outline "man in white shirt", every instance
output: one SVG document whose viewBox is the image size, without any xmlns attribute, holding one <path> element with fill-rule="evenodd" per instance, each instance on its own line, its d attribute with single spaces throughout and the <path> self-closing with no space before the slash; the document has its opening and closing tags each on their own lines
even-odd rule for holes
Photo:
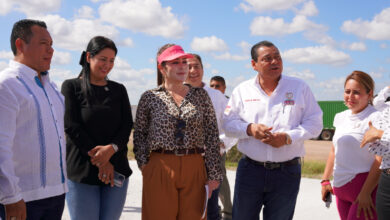
<svg viewBox="0 0 390 220">
<path fill-rule="evenodd" d="M 239 137 L 238 150 L 244 154 L 237 169 L 233 205 L 233 219 L 257 219 L 262 208 L 264 220 L 277 219 L 293 219 L 296 200 L 299 189 L 301 174 L 301 163 L 300 158 L 305 155 L 304 140 L 316 137 L 320 134 L 322 127 L 322 112 L 315 99 L 308 85 L 299 79 L 282 75 L 283 65 L 281 56 L 278 49 L 269 41 L 262 41 L 253 46 L 251 52 L 252 59 L 251 63 L 253 68 L 257 73 L 256 77 L 242 83 L 235 88 L 231 96 L 223 117 L 223 128 L 227 136 Z"/>
<path fill-rule="evenodd" d="M 226 146 L 231 147 L 231 143 L 234 142 L 234 138 L 230 138 L 226 137 L 222 129 L 221 124 L 222 116 L 228 100 L 220 91 L 213 89 L 209 87 L 203 82 L 202 83 L 204 73 L 203 69 L 203 65 L 200 56 L 196 54 L 192 54 L 193 58 L 186 59 L 189 66 L 189 74 L 185 82 L 189 84 L 194 87 L 201 87 L 206 90 L 208 94 L 211 99 L 216 115 L 218 127 L 220 134 L 221 143 L 220 145 L 221 149 L 221 153 L 223 153 Z M 207 215 L 207 219 L 211 220 L 220 219 L 220 216 L 218 202 L 218 198 L 219 188 L 216 188 L 213 192 L 211 197 L 208 202 Z"/>
<path fill-rule="evenodd" d="M 63 120 L 64 114 L 64 108 L 63 97 L 56 88 L 55 84 L 51 82 L 47 72 L 50 68 L 51 59 L 53 55 L 52 39 L 44 22 L 35 20 L 23 19 L 14 24 L 11 35 L 11 47 L 14 54 L 14 59 L 10 61 L 9 66 L 0 73 L 0 203 L 0 218 L 8 220 L 41 219 L 60 219 L 64 208 L 65 194 L 67 190 L 66 181 L 64 124 Z"/>
<path fill-rule="evenodd" d="M 225 148 L 221 149 L 224 150 L 221 161 L 221 166 L 224 174 L 222 183 L 220 184 L 219 193 L 219 199 L 220 199 L 223 206 L 223 209 L 221 210 L 223 217 L 224 220 L 231 220 L 232 218 L 232 205 L 231 198 L 230 185 L 228 181 L 228 179 L 226 175 L 226 169 L 225 165 L 226 159 L 226 155 L 227 151 L 237 143 L 237 139 L 234 139 L 234 142 L 228 143 L 230 144 L 225 144 Z M 210 80 L 210 87 L 220 91 L 221 93 L 225 94 L 226 88 L 226 84 L 225 79 L 221 76 L 213 76 Z M 229 97 L 225 95 L 227 99 L 227 101 Z"/>
</svg>

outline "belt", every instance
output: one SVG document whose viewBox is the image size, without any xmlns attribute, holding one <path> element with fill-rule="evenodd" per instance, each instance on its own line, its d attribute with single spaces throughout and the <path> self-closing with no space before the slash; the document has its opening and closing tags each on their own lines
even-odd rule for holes
<svg viewBox="0 0 390 220">
<path fill-rule="evenodd" d="M 276 169 L 280 168 L 284 166 L 289 166 L 301 164 L 301 158 L 299 157 L 294 158 L 294 159 L 282 162 L 272 162 L 268 161 L 266 162 L 262 162 L 256 161 L 252 159 L 245 155 L 244 154 L 243 158 L 250 162 L 254 164 L 259 165 L 267 169 L 273 170 L 271 169 Z"/>
<path fill-rule="evenodd" d="M 152 152 L 164 154 L 173 154 L 177 156 L 181 156 L 193 154 L 201 154 L 205 152 L 206 151 L 202 148 L 197 148 L 183 149 L 167 150 L 160 148 L 161 149 L 153 150 Z"/>
<path fill-rule="evenodd" d="M 386 168 L 388 169 L 383 169 L 382 172 L 387 175 L 390 175 L 390 168 Z"/>
</svg>

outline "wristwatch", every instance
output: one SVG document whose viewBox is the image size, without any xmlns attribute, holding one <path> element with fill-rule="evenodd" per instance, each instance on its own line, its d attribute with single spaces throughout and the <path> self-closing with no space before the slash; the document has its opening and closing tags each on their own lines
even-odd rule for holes
<svg viewBox="0 0 390 220">
<path fill-rule="evenodd" d="M 292 140 L 290 136 L 286 133 L 286 145 L 290 145 L 292 142 Z"/>
<path fill-rule="evenodd" d="M 116 144 L 112 143 L 111 144 L 111 145 L 113 148 L 116 153 L 118 150 L 118 146 Z"/>
</svg>

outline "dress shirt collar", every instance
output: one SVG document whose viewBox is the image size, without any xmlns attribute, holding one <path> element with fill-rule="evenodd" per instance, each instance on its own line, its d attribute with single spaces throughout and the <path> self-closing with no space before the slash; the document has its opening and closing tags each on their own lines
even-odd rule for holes
<svg viewBox="0 0 390 220">
<path fill-rule="evenodd" d="M 10 60 L 9 65 L 12 68 L 18 69 L 22 76 L 34 82 L 36 82 L 36 77 L 38 77 L 38 75 L 37 71 L 26 65 L 21 63 L 14 60 Z M 43 82 L 44 82 L 49 79 L 48 76 L 48 72 L 43 72 L 45 73 L 41 73 L 41 78 Z M 37 82 L 38 86 L 43 87 L 43 86 L 41 85 L 46 83 L 39 84 Z"/>
<path fill-rule="evenodd" d="M 261 87 L 259 81 L 259 76 L 257 75 L 251 79 L 252 83 L 252 85 L 259 89 L 259 90 L 265 94 L 264 90 Z M 286 81 L 287 77 L 282 74 L 279 79 L 278 84 L 275 89 L 273 93 L 276 93 L 279 89 L 279 88 L 283 86 L 285 81 Z"/>
</svg>

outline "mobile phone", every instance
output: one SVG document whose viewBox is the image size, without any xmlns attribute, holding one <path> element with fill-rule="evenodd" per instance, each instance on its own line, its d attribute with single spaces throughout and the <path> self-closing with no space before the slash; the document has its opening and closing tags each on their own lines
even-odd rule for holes
<svg viewBox="0 0 390 220">
<path fill-rule="evenodd" d="M 328 191 L 325 197 L 325 205 L 328 209 L 329 208 L 332 201 L 332 196 L 330 191 Z"/>
<path fill-rule="evenodd" d="M 118 187 L 122 187 L 123 185 L 124 180 L 125 182 L 125 176 L 122 174 L 115 171 L 114 172 L 114 186 Z"/>
</svg>

